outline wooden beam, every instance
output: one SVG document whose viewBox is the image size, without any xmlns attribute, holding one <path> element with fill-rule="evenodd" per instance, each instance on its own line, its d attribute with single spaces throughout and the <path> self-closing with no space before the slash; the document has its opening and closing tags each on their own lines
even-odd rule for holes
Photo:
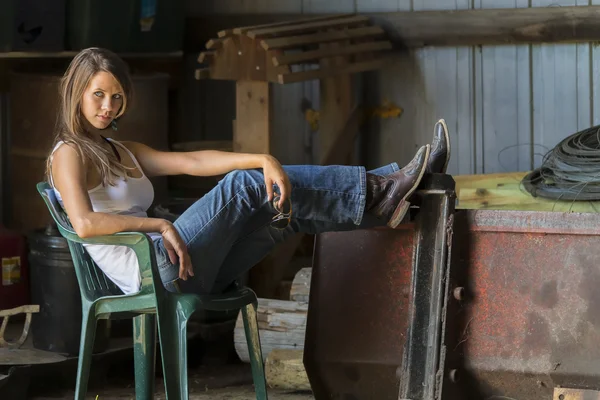
<svg viewBox="0 0 600 400">
<path fill-rule="evenodd" d="M 303 23 L 330 20 L 352 16 L 354 14 L 331 14 L 333 15 L 315 16 L 307 18 L 302 18 L 302 15 L 296 15 L 297 18 L 291 18 L 289 21 L 283 20 L 281 22 L 269 23 L 258 25 L 242 27 L 237 27 L 233 29 L 233 34 L 243 34 L 253 29 L 273 28 Z"/>
<path fill-rule="evenodd" d="M 233 139 L 233 148 L 234 152 L 265 154 L 271 154 L 272 104 L 270 90 L 270 83 L 253 81 L 236 81 L 236 115 Z M 286 247 L 287 241 L 277 247 L 263 260 L 251 269 L 249 273 L 249 284 L 259 297 L 273 297 L 276 289 L 282 277 L 283 271 L 282 265 L 278 255 L 282 248 Z"/>
<path fill-rule="evenodd" d="M 219 49 L 223 47 L 223 39 L 211 39 L 207 41 L 206 46 L 207 49 L 215 50 Z"/>
<path fill-rule="evenodd" d="M 408 13 L 391 13 L 387 15 L 372 15 L 373 22 L 390 29 L 390 33 L 394 39 L 408 47 L 478 45 L 494 45 L 528 43 L 549 43 L 595 41 L 600 40 L 600 6 L 572 6 L 568 7 L 545 7 L 451 11 L 428 11 Z"/>
<path fill-rule="evenodd" d="M 348 40 L 353 39 L 378 37 L 383 36 L 385 32 L 381 27 L 374 26 L 342 30 L 337 30 L 325 32 L 302 35 L 268 39 L 261 40 L 261 45 L 265 50 L 276 49 L 286 49 L 314 44 Z"/>
<path fill-rule="evenodd" d="M 360 54 L 359 53 L 376 51 L 391 50 L 392 46 L 391 42 L 385 41 L 374 42 L 374 41 L 330 49 L 321 49 L 311 50 L 303 52 L 290 54 L 278 54 L 273 57 L 273 63 L 275 66 L 284 65 L 291 65 L 314 62 L 324 58 L 336 56 Z"/>
<path fill-rule="evenodd" d="M 274 27 L 248 30 L 246 33 L 250 38 L 271 37 L 282 35 L 294 35 L 307 33 L 330 28 L 351 27 L 362 25 L 369 22 L 369 18 L 365 16 L 352 16 L 352 17 L 312 22 L 308 22 L 301 24 L 291 24 L 278 27 Z"/>
<path fill-rule="evenodd" d="M 337 76 L 323 79 L 320 80 L 320 103 L 321 105 L 319 127 L 319 141 L 320 163 L 327 164 L 331 159 L 331 151 L 342 131 L 347 127 L 353 113 L 354 105 L 354 97 L 352 81 L 352 76 L 349 74 L 342 74 Z M 337 57 L 328 59 L 321 60 L 321 68 L 327 69 L 336 68 L 342 69 L 347 67 L 347 61 L 345 57 Z M 350 159 L 349 153 L 342 155 L 342 159 L 336 159 L 336 163 L 343 164 Z M 333 48 L 338 47 L 336 44 L 323 44 L 322 48 Z"/>
<path fill-rule="evenodd" d="M 347 64 L 348 65 L 337 67 L 325 67 L 318 69 L 310 70 L 278 75 L 278 82 L 282 84 L 321 79 L 338 75 L 350 75 L 356 73 L 379 69 L 383 68 L 391 62 L 391 58 L 379 58 L 379 59 Z"/>
<path fill-rule="evenodd" d="M 240 126 L 244 129 L 236 129 L 234 133 L 233 144 L 233 151 L 238 152 L 264 154 L 269 154 L 271 149 L 271 122 L 272 114 L 270 92 L 270 87 L 268 82 L 247 81 L 236 81 L 236 126 Z"/>
<path fill-rule="evenodd" d="M 213 51 L 207 51 L 200 53 L 200 54 L 198 58 L 198 63 L 203 64 L 201 63 L 207 62 L 211 63 L 209 62 L 213 59 L 214 59 L 216 53 Z"/>
<path fill-rule="evenodd" d="M 385 13 L 362 13 L 371 19 L 372 23 L 382 26 L 393 41 L 408 47 L 488 45 L 537 43 L 564 43 L 600 41 L 600 6 L 566 6 L 562 7 L 546 7 L 441 11 L 393 12 Z M 246 25 L 306 18 L 306 14 L 273 14 L 265 15 L 237 14 L 235 15 L 213 15 L 193 18 L 193 22 L 187 24 L 197 37 L 199 28 L 214 35 L 215 30 L 210 31 L 211 27 L 234 28 L 241 20 Z"/>
</svg>

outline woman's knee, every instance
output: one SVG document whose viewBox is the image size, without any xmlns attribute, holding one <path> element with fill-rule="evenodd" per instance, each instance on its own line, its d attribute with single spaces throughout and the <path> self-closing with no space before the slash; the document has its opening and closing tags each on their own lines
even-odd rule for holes
<svg viewBox="0 0 600 400">
<path fill-rule="evenodd" d="M 233 170 L 224 176 L 219 183 L 222 185 L 232 186 L 238 189 L 250 186 L 255 186 L 264 184 L 264 177 L 261 171 L 255 170 Z"/>
</svg>

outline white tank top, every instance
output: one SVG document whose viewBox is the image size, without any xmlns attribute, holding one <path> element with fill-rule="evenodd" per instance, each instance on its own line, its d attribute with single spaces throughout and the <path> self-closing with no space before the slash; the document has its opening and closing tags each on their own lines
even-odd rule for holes
<svg viewBox="0 0 600 400">
<path fill-rule="evenodd" d="M 135 156 L 123 144 L 111 139 L 107 139 L 121 148 L 131 157 L 135 165 L 143 175 L 139 178 L 127 177 L 127 180 L 119 177 L 115 182 L 115 186 L 105 186 L 101 184 L 87 191 L 94 211 L 115 214 L 142 217 L 147 217 L 147 211 L 154 199 L 154 192 L 153 185 L 144 173 Z M 133 250 L 125 246 L 86 244 L 84 246 L 89 255 L 103 272 L 126 294 L 134 293 L 140 291 L 141 279 L 137 258 Z M 51 181 L 58 202 L 64 208 L 62 198 L 59 192 Z M 160 233 L 149 233 L 150 239 L 155 240 L 161 237 Z M 65 142 L 60 141 L 54 148 L 52 154 Z"/>
</svg>

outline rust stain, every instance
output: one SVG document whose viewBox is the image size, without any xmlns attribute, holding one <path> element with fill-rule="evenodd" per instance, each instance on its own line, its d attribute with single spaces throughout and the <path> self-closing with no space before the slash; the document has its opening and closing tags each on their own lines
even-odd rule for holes
<svg viewBox="0 0 600 400">
<path fill-rule="evenodd" d="M 559 299 L 557 281 L 553 280 L 543 284 L 540 290 L 535 292 L 532 298 L 534 304 L 546 308 L 550 309 L 554 308 L 557 304 Z"/>
</svg>

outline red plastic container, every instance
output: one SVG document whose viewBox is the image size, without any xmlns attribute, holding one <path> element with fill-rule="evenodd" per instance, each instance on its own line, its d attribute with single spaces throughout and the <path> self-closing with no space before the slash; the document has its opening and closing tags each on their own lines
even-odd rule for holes
<svg viewBox="0 0 600 400">
<path fill-rule="evenodd" d="M 7 229 L 0 225 L 0 266 L 1 270 L 0 289 L 0 310 L 18 307 L 22 305 L 29 304 L 30 296 L 28 262 L 25 237 Z"/>
</svg>

